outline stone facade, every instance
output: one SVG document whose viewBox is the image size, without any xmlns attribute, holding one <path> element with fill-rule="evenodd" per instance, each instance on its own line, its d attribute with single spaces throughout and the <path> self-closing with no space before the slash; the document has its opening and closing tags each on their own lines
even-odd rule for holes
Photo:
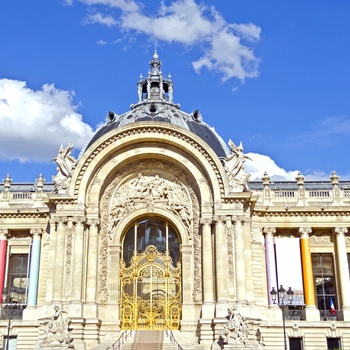
<svg viewBox="0 0 350 350">
<path fill-rule="evenodd" d="M 161 64 L 156 53 L 151 62 L 151 71 L 146 79 L 141 78 L 138 84 L 138 101 L 130 111 L 120 116 L 110 112 L 106 122 L 77 160 L 69 155 L 73 145 L 62 146 L 56 159 L 58 167 L 52 183 L 47 183 L 40 174 L 33 189 L 25 184 L 17 184 L 7 175 L 0 190 L 0 284 L 17 295 L 4 300 L 2 312 L 20 309 L 20 317 L 13 317 L 9 324 L 4 312 L 0 326 L 0 330 L 5 337 L 10 324 L 10 342 L 15 341 L 19 350 L 53 346 L 78 349 L 94 349 L 98 344 L 116 341 L 123 329 L 121 271 L 125 252 L 127 232 L 143 220 L 157 218 L 174 228 L 179 244 L 181 272 L 181 313 L 179 330 L 174 332 L 179 343 L 188 349 L 243 348 L 280 350 L 284 345 L 282 311 L 272 301 L 270 291 L 288 283 L 288 275 L 281 278 L 282 243 L 293 244 L 296 254 L 286 262 L 300 272 L 301 290 L 296 290 L 299 300 L 297 306 L 284 307 L 286 341 L 301 345 L 301 349 L 327 349 L 327 343 L 339 341 L 343 349 L 350 348 L 350 287 L 349 272 L 350 238 L 348 230 L 350 223 L 350 182 L 343 181 L 333 172 L 329 182 L 306 182 L 300 173 L 294 182 L 272 182 L 266 173 L 260 182 L 250 182 L 244 168 L 245 156 L 242 145 L 237 146 L 230 140 L 228 148 L 217 134 L 204 123 L 199 112 L 185 113 L 173 101 L 173 81 L 163 78 L 160 69 Z M 50 322 L 56 326 L 53 310 L 56 305 L 65 312 L 65 327 L 70 327 L 64 329 L 63 344 L 50 330 Z M 21 276 L 14 266 L 18 256 L 28 260 Z M 335 305 L 335 313 L 330 307 L 332 301 Z"/>
</svg>

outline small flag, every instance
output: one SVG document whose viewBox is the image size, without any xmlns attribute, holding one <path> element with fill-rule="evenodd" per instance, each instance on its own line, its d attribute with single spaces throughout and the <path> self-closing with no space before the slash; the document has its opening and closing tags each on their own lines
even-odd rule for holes
<svg viewBox="0 0 350 350">
<path fill-rule="evenodd" d="M 332 315 L 336 314 L 335 306 L 334 305 L 333 299 L 331 296 L 330 301 L 330 310 Z"/>
</svg>

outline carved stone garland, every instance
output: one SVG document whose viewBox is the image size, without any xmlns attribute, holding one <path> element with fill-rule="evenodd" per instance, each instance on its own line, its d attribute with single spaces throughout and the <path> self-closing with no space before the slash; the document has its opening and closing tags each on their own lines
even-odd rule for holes
<svg viewBox="0 0 350 350">
<path fill-rule="evenodd" d="M 226 235 L 227 248 L 228 256 L 229 277 L 230 275 L 229 284 L 229 292 L 234 291 L 234 287 L 233 283 L 234 279 L 233 277 L 235 273 L 234 268 L 234 253 L 233 249 L 234 225 L 232 225 L 228 226 L 226 223 L 225 227 Z M 233 298 L 235 296 L 233 295 L 229 295 Z"/>
<path fill-rule="evenodd" d="M 174 164 L 152 160 L 146 160 L 141 162 L 132 164 L 122 169 L 115 175 L 114 179 L 108 186 L 101 199 L 101 223 L 99 264 L 100 266 L 98 288 L 99 298 L 102 302 L 108 300 L 107 275 L 108 244 L 113 235 L 113 230 L 123 216 L 128 214 L 133 210 L 146 205 L 150 211 L 154 208 L 155 202 L 164 209 L 168 210 L 178 216 L 184 223 L 188 232 L 189 238 L 193 239 L 194 247 L 194 273 L 195 271 L 193 297 L 195 302 L 201 300 L 201 251 L 199 231 L 199 203 L 195 192 L 191 185 L 191 180 L 182 169 L 175 167 Z M 139 170 L 150 169 L 168 170 L 177 180 L 173 182 L 162 178 L 156 175 L 152 176 L 144 176 Z M 131 173 L 139 173 L 139 175 L 118 187 L 118 185 Z"/>
</svg>

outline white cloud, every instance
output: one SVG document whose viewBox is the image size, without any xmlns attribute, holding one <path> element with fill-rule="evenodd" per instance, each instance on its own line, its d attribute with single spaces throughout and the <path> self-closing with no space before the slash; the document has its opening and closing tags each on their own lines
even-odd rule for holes
<svg viewBox="0 0 350 350">
<path fill-rule="evenodd" d="M 131 12 L 137 11 L 139 10 L 139 6 L 136 1 L 130 0 L 80 0 L 81 2 L 86 4 L 89 5 L 102 5 L 107 6 L 111 8 L 118 8 L 124 11 Z"/>
<path fill-rule="evenodd" d="M 88 140 L 92 137 L 93 131 L 89 125 L 83 122 L 81 115 L 76 112 L 77 106 L 73 106 L 73 99 L 74 93 L 69 91 L 59 90 L 52 84 L 46 84 L 42 86 L 41 90 L 35 91 L 27 87 L 25 82 L 21 81 L 6 79 L 0 79 L 0 159 L 17 159 L 21 161 L 46 161 L 51 159 L 57 154 L 60 144 L 57 143 L 58 140 L 65 145 L 72 142 L 77 149 L 82 148 Z"/>
<path fill-rule="evenodd" d="M 198 74 L 204 68 L 220 74 L 223 80 L 234 78 L 243 81 L 247 78 L 252 78 L 258 76 L 259 59 L 255 57 L 252 45 L 260 39 L 261 28 L 251 23 L 245 24 L 228 23 L 215 8 L 196 3 L 195 0 L 179 0 L 173 1 L 167 6 L 163 1 L 155 14 L 151 15 L 145 13 L 145 8 L 139 2 L 123 0 L 79 0 L 87 5 L 96 7 L 95 12 L 89 13 L 86 18 L 86 23 L 99 23 L 109 27 L 118 25 L 121 30 L 149 36 L 153 40 L 181 44 L 187 46 L 199 46 L 203 51 L 203 55 L 191 63 Z M 110 14 L 111 8 L 119 10 L 117 14 Z M 107 7 L 108 14 L 102 13 L 103 6 Z"/>
<path fill-rule="evenodd" d="M 108 27 L 116 26 L 118 23 L 112 16 L 103 14 L 98 12 L 90 15 L 86 18 L 84 23 L 87 24 L 94 24 L 96 23 L 107 26 Z"/>
<path fill-rule="evenodd" d="M 260 181 L 264 174 L 266 172 L 272 181 L 296 181 L 295 179 L 299 171 L 297 170 L 286 170 L 277 165 L 274 160 L 269 157 L 269 156 L 256 153 L 247 153 L 246 155 L 252 160 L 248 159 L 245 164 L 245 169 L 247 173 L 251 175 L 250 177 L 250 181 Z M 325 180 L 329 181 L 330 175 L 318 170 L 307 170 L 303 175 L 306 181 L 319 180 Z"/>
<path fill-rule="evenodd" d="M 261 180 L 265 171 L 269 176 L 269 177 L 275 180 L 288 180 L 295 181 L 295 177 L 297 176 L 298 171 L 296 170 L 291 171 L 287 171 L 276 164 L 274 160 L 269 157 L 270 156 L 254 153 L 247 153 L 246 155 L 252 160 L 248 159 L 245 164 L 245 169 L 247 173 L 251 174 L 250 180 L 252 181 Z"/>
</svg>

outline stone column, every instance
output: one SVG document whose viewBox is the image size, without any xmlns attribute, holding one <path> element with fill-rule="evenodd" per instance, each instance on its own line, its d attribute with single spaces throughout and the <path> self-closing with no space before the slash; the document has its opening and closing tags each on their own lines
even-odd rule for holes
<svg viewBox="0 0 350 350">
<path fill-rule="evenodd" d="M 82 296 L 82 290 L 83 268 L 83 261 L 84 239 L 84 226 L 83 224 L 86 218 L 82 217 L 78 217 L 73 219 L 76 222 L 74 234 L 73 253 L 72 266 L 73 264 L 73 281 L 72 286 L 71 301 L 74 303 L 81 302 Z"/>
<path fill-rule="evenodd" d="M 202 251 L 203 283 L 203 295 L 202 318 L 212 318 L 214 309 L 214 298 L 213 263 L 212 241 L 211 234 L 211 226 L 212 220 L 208 218 L 201 220 L 202 228 Z"/>
<path fill-rule="evenodd" d="M 4 285 L 6 264 L 7 244 L 7 239 L 8 229 L 2 228 L 0 230 L 0 303 L 2 300 L 2 293 Z"/>
<path fill-rule="evenodd" d="M 96 217 L 96 219 L 89 219 L 88 222 L 89 227 L 88 242 L 88 250 L 87 263 L 88 267 L 87 272 L 86 295 L 86 302 L 96 304 L 97 282 L 97 277 L 98 255 L 98 229 L 99 221 Z"/>
<path fill-rule="evenodd" d="M 56 221 L 54 218 L 50 218 L 49 223 L 49 233 L 50 237 L 49 241 L 48 264 L 47 280 L 46 285 L 46 294 L 45 301 L 48 303 L 52 301 L 53 295 L 53 285 L 55 277 L 54 273 L 55 271 L 55 262 L 56 244 L 57 234 L 56 225 Z"/>
<path fill-rule="evenodd" d="M 235 263 L 236 285 L 236 290 L 237 304 L 247 304 L 247 295 L 245 279 L 246 278 L 245 257 L 244 235 L 243 232 L 244 216 L 238 216 L 234 218 L 235 222 L 235 230 L 234 234 L 235 238 Z"/>
<path fill-rule="evenodd" d="M 349 268 L 346 248 L 345 235 L 348 231 L 348 229 L 344 227 L 337 227 L 333 230 L 336 234 L 336 249 L 337 265 L 339 273 L 340 290 L 342 303 L 342 309 L 348 311 L 344 312 L 344 319 L 346 315 L 347 321 L 349 321 L 350 315 L 350 289 Z"/>
<path fill-rule="evenodd" d="M 312 264 L 310 246 L 310 242 L 309 235 L 313 230 L 309 227 L 298 228 L 301 235 L 300 243 L 302 266 L 303 278 L 304 296 L 306 319 L 308 321 L 320 321 L 320 316 L 318 311 L 316 308 L 315 295 L 314 284 L 314 280 L 312 268 Z"/>
<path fill-rule="evenodd" d="M 58 217 L 57 220 L 56 244 L 55 255 L 55 260 L 53 286 L 53 298 L 52 303 L 58 303 L 62 301 L 63 283 L 64 266 L 65 248 L 65 236 L 67 217 Z"/>
<path fill-rule="evenodd" d="M 30 268 L 30 277 L 28 295 L 28 306 L 33 306 L 37 304 L 38 283 L 39 279 L 40 260 L 41 240 L 42 229 L 31 229 L 30 232 L 33 236 L 32 245 L 31 255 Z"/>
<path fill-rule="evenodd" d="M 227 301 L 227 274 L 228 268 L 226 262 L 227 258 L 227 254 L 225 240 L 225 231 L 224 220 L 227 218 L 223 216 L 218 216 L 214 218 L 216 222 L 215 227 L 215 255 L 216 275 L 217 297 L 218 303 Z M 227 313 L 227 310 L 224 311 Z"/>
<path fill-rule="evenodd" d="M 193 321 L 195 318 L 195 309 L 193 303 L 193 294 L 194 286 L 193 269 L 189 267 L 192 266 L 192 245 L 187 245 L 181 244 L 182 276 L 182 287 L 183 293 L 182 308 L 181 331 L 191 331 L 193 328 Z"/>
<path fill-rule="evenodd" d="M 264 227 L 265 239 L 265 253 L 267 281 L 267 286 L 268 302 L 269 306 L 274 305 L 272 299 L 270 292 L 274 286 L 276 291 L 278 290 L 276 274 L 276 265 L 275 254 L 274 241 L 273 234 L 276 233 L 276 229 L 272 227 Z"/>
</svg>

